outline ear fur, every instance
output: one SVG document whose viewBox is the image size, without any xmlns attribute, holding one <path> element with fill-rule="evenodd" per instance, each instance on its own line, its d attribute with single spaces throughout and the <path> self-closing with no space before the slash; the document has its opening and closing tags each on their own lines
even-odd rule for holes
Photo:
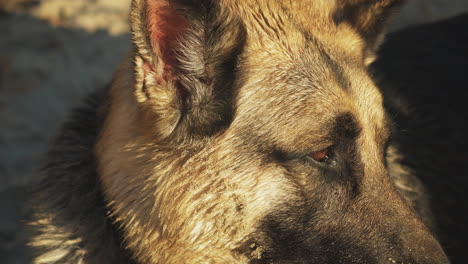
<svg viewBox="0 0 468 264">
<path fill-rule="evenodd" d="M 336 24 L 347 23 L 357 30 L 358 33 L 362 36 L 366 43 L 366 47 L 365 54 L 366 60 L 372 61 L 378 48 L 383 40 L 384 32 L 388 22 L 391 17 L 406 1 L 404 0 L 337 0 L 338 7 L 333 17 Z"/>
<path fill-rule="evenodd" d="M 162 140 L 170 138 L 175 135 L 179 137 L 206 136 L 213 134 L 228 123 L 232 113 L 231 94 L 237 57 L 240 53 L 245 39 L 245 32 L 242 23 L 230 12 L 219 7 L 217 1 L 203 0 L 133 0 L 131 15 L 133 41 L 135 49 L 135 96 L 141 106 L 144 122 L 150 124 L 154 134 Z"/>
</svg>

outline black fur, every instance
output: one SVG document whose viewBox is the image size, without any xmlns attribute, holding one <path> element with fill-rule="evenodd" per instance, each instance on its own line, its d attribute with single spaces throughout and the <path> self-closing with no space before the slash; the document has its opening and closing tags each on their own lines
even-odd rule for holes
<svg viewBox="0 0 468 264">
<path fill-rule="evenodd" d="M 36 213 L 33 227 L 44 245 L 36 248 L 36 256 L 56 251 L 63 253 L 61 257 L 47 263 L 91 263 L 101 264 L 106 263 L 132 263 L 122 246 L 118 232 L 114 226 L 106 208 L 96 173 L 96 161 L 93 151 L 94 146 L 101 124 L 101 119 L 98 115 L 99 107 L 104 100 L 104 90 L 88 97 L 84 105 L 74 110 L 69 121 L 65 123 L 59 135 L 53 143 L 47 157 L 46 165 L 43 171 L 44 177 L 37 186 L 32 201 Z M 44 225 L 40 222 L 46 219 L 50 221 Z M 81 240 L 74 243 L 69 243 L 77 239 Z"/>
</svg>

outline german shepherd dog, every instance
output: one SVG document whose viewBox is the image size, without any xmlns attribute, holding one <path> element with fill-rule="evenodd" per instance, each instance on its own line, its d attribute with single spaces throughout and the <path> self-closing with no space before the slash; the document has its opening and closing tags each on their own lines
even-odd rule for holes
<svg viewBox="0 0 468 264">
<path fill-rule="evenodd" d="M 44 176 L 34 200 L 36 207 L 34 225 L 36 229 L 32 244 L 37 250 L 36 264 L 67 263 L 93 264 L 112 263 L 170 264 L 193 263 L 387 263 L 442 264 L 450 262 L 432 232 L 426 196 L 407 196 L 407 186 L 425 193 L 422 183 L 397 162 L 400 149 L 389 143 L 392 123 L 383 106 L 383 98 L 369 72 L 369 64 L 374 60 L 388 18 L 403 2 L 398 0 L 133 0 L 131 12 L 131 22 L 134 47 L 117 71 L 110 87 L 91 96 L 86 106 L 76 111 L 50 150 Z"/>
</svg>

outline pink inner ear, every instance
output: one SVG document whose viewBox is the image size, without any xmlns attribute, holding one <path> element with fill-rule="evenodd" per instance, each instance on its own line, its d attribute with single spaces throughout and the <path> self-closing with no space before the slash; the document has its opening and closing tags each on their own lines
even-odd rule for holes
<svg viewBox="0 0 468 264">
<path fill-rule="evenodd" d="M 150 34 L 151 44 L 154 52 L 159 59 L 158 63 L 163 63 L 163 74 L 159 77 L 163 80 L 167 81 L 175 78 L 173 69 L 177 66 L 177 59 L 174 52 L 175 45 L 178 38 L 188 27 L 188 21 L 181 15 L 177 13 L 175 8 L 170 4 L 168 0 L 147 0 L 147 8 L 148 30 Z"/>
</svg>

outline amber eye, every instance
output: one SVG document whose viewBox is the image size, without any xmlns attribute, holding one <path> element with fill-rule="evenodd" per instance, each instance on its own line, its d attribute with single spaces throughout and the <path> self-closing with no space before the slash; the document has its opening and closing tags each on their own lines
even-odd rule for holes
<svg viewBox="0 0 468 264">
<path fill-rule="evenodd" d="M 309 156 L 313 159 L 318 162 L 327 162 L 330 158 L 330 148 L 326 148 L 326 149 L 321 150 L 310 154 Z"/>
</svg>

